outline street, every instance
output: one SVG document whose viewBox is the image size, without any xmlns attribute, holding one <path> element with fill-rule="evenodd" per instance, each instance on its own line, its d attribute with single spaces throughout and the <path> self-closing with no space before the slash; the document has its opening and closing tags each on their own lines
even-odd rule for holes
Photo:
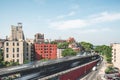
<svg viewBox="0 0 120 80">
<path fill-rule="evenodd" d="M 104 67 L 104 62 L 102 62 L 99 66 L 97 66 L 97 70 L 89 72 L 85 77 L 79 80 L 97 80 L 98 79 L 98 80 L 102 80 L 97 78 L 100 78 L 100 75 L 103 74 L 103 72 L 101 73 L 101 70 Z M 99 77 L 98 77 L 99 76 Z"/>
</svg>

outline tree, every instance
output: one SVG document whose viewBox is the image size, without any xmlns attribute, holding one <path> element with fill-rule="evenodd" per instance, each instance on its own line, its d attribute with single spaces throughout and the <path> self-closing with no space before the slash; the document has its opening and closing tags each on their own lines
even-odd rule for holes
<svg viewBox="0 0 120 80">
<path fill-rule="evenodd" d="M 65 56 L 63 57 L 68 56 L 72 56 L 77 54 L 73 49 L 69 48 L 66 49 L 62 51 L 62 56 Z"/>
<path fill-rule="evenodd" d="M 57 42 L 53 41 L 51 41 L 50 44 L 57 44 Z"/>
<path fill-rule="evenodd" d="M 58 45 L 57 45 L 59 49 L 64 49 L 68 48 L 69 43 L 68 42 L 64 42 L 62 43 L 58 43 Z"/>
<path fill-rule="evenodd" d="M 4 61 L 3 60 L 3 51 L 4 50 L 0 49 L 0 62 Z"/>
<path fill-rule="evenodd" d="M 24 60 L 24 64 L 26 64 L 30 62 L 29 60 Z"/>
<path fill-rule="evenodd" d="M 93 44 L 86 42 L 80 42 L 79 44 L 83 47 L 85 51 L 91 51 L 93 48 Z"/>
<path fill-rule="evenodd" d="M 112 59 L 112 48 L 109 46 L 104 45 L 100 46 L 96 46 L 94 49 L 94 50 L 104 56 L 105 56 L 107 62 L 110 63 L 111 63 Z"/>
</svg>

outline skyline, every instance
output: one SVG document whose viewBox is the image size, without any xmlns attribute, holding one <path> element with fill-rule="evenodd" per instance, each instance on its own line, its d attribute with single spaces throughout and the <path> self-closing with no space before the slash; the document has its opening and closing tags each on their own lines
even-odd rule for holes
<svg viewBox="0 0 120 80">
<path fill-rule="evenodd" d="M 0 34 L 0 38 L 5 38 L 5 36 L 10 36 L 10 33 L 11 25 L 17 25 L 18 22 L 21 22 L 23 25 L 23 29 L 25 37 L 26 38 L 34 38 L 34 36 L 36 33 L 40 33 L 45 34 L 45 38 L 52 39 L 52 40 L 61 38 L 62 39 L 68 39 L 68 37 L 74 37 L 75 39 L 76 40 L 80 42 L 82 41 L 86 41 L 97 45 L 107 44 L 108 45 L 111 43 L 119 43 L 120 41 L 120 36 L 119 38 L 120 30 L 120 22 L 119 24 L 120 18 L 120 9 L 119 11 L 120 5 L 119 6 L 120 1 L 118 0 L 99 0 L 101 1 L 95 0 L 90 0 L 92 1 L 86 0 L 8 0 L 0 0 L 0 20 L 1 18 L 0 25 Z"/>
</svg>

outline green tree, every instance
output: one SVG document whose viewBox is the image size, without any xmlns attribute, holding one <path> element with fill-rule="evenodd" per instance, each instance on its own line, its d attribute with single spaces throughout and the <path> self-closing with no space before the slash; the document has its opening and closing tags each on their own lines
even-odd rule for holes
<svg viewBox="0 0 120 80">
<path fill-rule="evenodd" d="M 62 51 L 62 56 L 65 56 L 63 57 L 68 56 L 72 56 L 77 54 L 73 49 L 69 48 L 66 49 Z"/>
<path fill-rule="evenodd" d="M 93 44 L 86 42 L 80 42 L 79 44 L 83 47 L 85 51 L 91 51 L 93 48 Z"/>
<path fill-rule="evenodd" d="M 0 62 L 4 61 L 3 60 L 3 51 L 4 50 L 0 49 Z"/>
<path fill-rule="evenodd" d="M 49 42 L 52 44 L 57 44 L 57 42 L 53 41 Z"/>
<path fill-rule="evenodd" d="M 27 60 L 24 60 L 24 64 L 29 63 L 31 61 Z"/>
<path fill-rule="evenodd" d="M 58 43 L 58 45 L 57 45 L 59 49 L 64 49 L 68 48 L 69 43 L 68 42 L 64 42 L 62 43 Z"/>
<path fill-rule="evenodd" d="M 110 63 L 111 63 L 112 59 L 112 48 L 109 46 L 104 45 L 100 46 L 96 46 L 94 49 L 95 51 L 99 53 L 105 57 L 107 62 Z"/>
</svg>

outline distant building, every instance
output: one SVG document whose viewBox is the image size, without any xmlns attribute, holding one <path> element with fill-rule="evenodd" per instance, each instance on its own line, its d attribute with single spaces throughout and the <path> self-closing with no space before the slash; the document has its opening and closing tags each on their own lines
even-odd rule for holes
<svg viewBox="0 0 120 80">
<path fill-rule="evenodd" d="M 0 39 L 0 48 L 3 48 L 4 46 L 5 39 Z"/>
<path fill-rule="evenodd" d="M 37 43 L 44 43 L 44 34 L 38 33 L 36 35 L 35 33 L 35 38 L 34 42 Z"/>
<path fill-rule="evenodd" d="M 66 42 L 66 40 L 63 40 L 59 39 L 57 40 L 53 40 L 58 43 Z"/>
<path fill-rule="evenodd" d="M 112 51 L 112 62 L 114 65 L 114 66 L 119 68 L 120 70 L 120 44 L 118 43 L 113 43 L 112 45 L 111 43 Z"/>
<path fill-rule="evenodd" d="M 79 52 L 80 52 L 81 48 L 82 47 L 78 46 L 78 44 L 74 42 L 72 44 L 71 42 L 68 46 L 68 47 L 73 49 L 74 51 Z"/>
<path fill-rule="evenodd" d="M 65 49 L 57 49 L 57 58 L 62 58 L 63 56 L 62 55 L 62 51 Z"/>
<path fill-rule="evenodd" d="M 11 37 L 10 35 L 9 40 L 18 41 L 24 40 L 25 38 L 24 39 L 24 34 L 22 30 L 22 23 L 18 23 L 18 25 L 16 26 L 12 25 L 11 28 Z"/>
<path fill-rule="evenodd" d="M 32 39 L 26 39 L 25 42 L 26 42 L 25 49 L 26 53 L 24 57 L 26 59 L 24 60 L 30 61 L 34 61 L 35 59 L 34 46 L 34 40 Z"/>
<path fill-rule="evenodd" d="M 19 22 L 17 26 L 13 26 L 12 24 L 11 29 L 11 35 L 8 40 L 7 39 L 4 43 L 4 61 L 6 61 L 10 62 L 11 61 L 20 63 L 18 64 L 23 64 L 25 58 L 24 57 L 25 53 L 26 55 L 26 48 L 25 50 L 26 45 L 25 47 L 26 43 L 24 39 L 24 34 L 22 28 L 22 24 L 20 23 Z"/>
<path fill-rule="evenodd" d="M 36 60 L 45 59 L 56 59 L 57 57 L 57 45 L 55 44 L 51 44 L 47 43 L 49 44 L 41 43 L 43 44 L 35 43 L 34 46 L 35 48 Z"/>
<path fill-rule="evenodd" d="M 67 42 L 72 43 L 76 42 L 75 41 L 75 39 L 73 37 L 69 37 L 69 39 L 67 39 Z"/>
</svg>

